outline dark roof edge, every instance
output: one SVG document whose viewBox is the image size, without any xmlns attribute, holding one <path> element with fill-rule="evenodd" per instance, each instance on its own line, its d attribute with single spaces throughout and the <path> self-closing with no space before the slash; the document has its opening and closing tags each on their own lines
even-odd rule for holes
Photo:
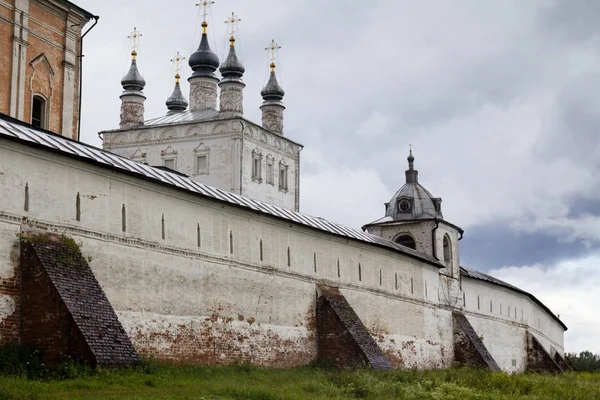
<svg viewBox="0 0 600 400">
<path fill-rule="evenodd" d="M 70 1 L 66 0 L 53 0 L 60 3 L 63 3 L 75 9 L 82 14 L 89 20 L 90 20 L 96 17 L 95 15 L 77 5 Z"/>
<path fill-rule="evenodd" d="M 262 214 L 269 217 L 309 229 L 339 237 L 356 242 L 375 246 L 384 249 L 402 254 L 410 258 L 416 259 L 441 269 L 445 267 L 442 263 L 433 259 L 429 259 L 426 255 L 413 254 L 398 247 L 405 247 L 389 241 L 390 246 L 375 242 L 370 242 L 332 232 L 314 227 L 306 224 L 302 224 L 273 214 L 267 213 L 237 204 L 225 201 L 180 187 L 166 183 L 155 178 L 148 177 L 139 173 L 122 169 L 112 168 L 103 163 L 81 156 L 61 151 L 38 143 L 26 141 L 13 137 L 1 135 L 6 139 L 12 141 L 22 143 L 28 146 L 38 148 L 67 157 L 77 159 L 86 163 L 93 164 L 109 170 L 117 170 L 121 173 L 177 190 L 197 196 L 205 198 L 247 211 Z M 71 142 L 108 153 L 120 158 L 129 159 L 106 150 L 100 149 L 85 143 L 45 130 L 36 128 L 35 129 Z M 31 125 L 4 114 L 0 113 L 0 117 L 11 122 L 30 128 L 32 128 Z M 382 237 L 377 239 L 385 240 Z"/>
<path fill-rule="evenodd" d="M 484 282 L 501 286 L 518 292 L 524 294 L 533 300 L 537 304 L 541 307 L 550 315 L 567 331 L 568 327 L 542 302 L 530 293 L 524 290 L 489 275 L 473 269 L 461 266 L 461 275 L 470 278 L 480 280 Z M 473 271 L 481 275 L 491 278 L 490 280 L 479 277 L 476 275 L 469 272 Z"/>
<path fill-rule="evenodd" d="M 378 223 L 371 222 L 362 226 L 361 228 L 363 231 L 368 227 L 373 226 L 386 225 L 390 225 L 399 224 L 399 225 L 412 223 L 419 222 L 427 222 L 427 221 L 443 223 L 457 230 L 462 234 L 465 233 L 463 229 L 443 219 L 437 218 L 420 218 L 422 219 L 403 220 L 393 221 L 389 221 Z"/>
</svg>

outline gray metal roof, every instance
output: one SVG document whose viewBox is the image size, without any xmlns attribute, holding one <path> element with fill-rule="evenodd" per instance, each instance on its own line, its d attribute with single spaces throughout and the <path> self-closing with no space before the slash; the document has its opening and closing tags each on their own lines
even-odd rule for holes
<svg viewBox="0 0 600 400">
<path fill-rule="evenodd" d="M 461 267 L 461 275 L 467 277 L 484 281 L 497 285 L 505 287 L 509 289 L 514 290 L 523 294 L 529 297 L 546 311 L 550 315 L 566 330 L 568 330 L 567 326 L 547 307 L 539 300 L 531 294 L 519 288 L 501 280 L 481 272 L 462 266 Z"/>
<path fill-rule="evenodd" d="M 0 116 L 0 137 L 13 139 L 50 150 L 57 151 L 66 156 L 71 156 L 109 168 L 114 169 L 146 179 L 220 201 L 306 226 L 340 236 L 384 247 L 422 260 L 439 267 L 445 266 L 434 258 L 388 240 L 317 217 L 310 216 L 212 187 L 179 175 L 128 159 L 98 148 L 38 129 L 6 116 Z"/>
<path fill-rule="evenodd" d="M 164 125 L 179 124 L 195 122 L 209 120 L 214 118 L 218 116 L 219 112 L 217 110 L 209 109 L 193 111 L 188 110 L 172 114 L 168 114 L 163 116 L 151 119 L 144 121 L 144 126 L 151 126 Z"/>
</svg>

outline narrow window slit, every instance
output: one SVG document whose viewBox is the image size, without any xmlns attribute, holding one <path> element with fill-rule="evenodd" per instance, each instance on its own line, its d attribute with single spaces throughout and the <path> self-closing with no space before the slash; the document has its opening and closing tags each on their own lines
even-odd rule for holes
<svg viewBox="0 0 600 400">
<path fill-rule="evenodd" d="M 197 247 L 201 248 L 201 229 L 199 223 L 197 225 Z"/>
<path fill-rule="evenodd" d="M 161 221 L 161 230 L 162 238 L 164 241 L 165 237 L 165 223 L 164 214 L 162 214 Z"/>
<path fill-rule="evenodd" d="M 290 247 L 288 247 L 287 250 L 287 266 L 290 267 L 291 265 L 291 256 Z"/>
<path fill-rule="evenodd" d="M 340 266 L 339 257 L 337 260 L 337 274 L 338 278 L 341 276 L 340 271 Z"/>
<path fill-rule="evenodd" d="M 233 254 L 234 252 L 234 240 L 232 231 L 230 231 L 229 239 L 230 249 L 230 254 Z"/>
<path fill-rule="evenodd" d="M 263 242 L 261 238 L 260 243 L 260 261 L 263 261 Z"/>
<path fill-rule="evenodd" d="M 425 298 L 429 297 L 428 296 L 428 294 L 427 281 L 425 281 L 425 288 L 424 286 L 425 290 Z"/>
<path fill-rule="evenodd" d="M 124 204 L 122 206 L 122 216 L 121 214 L 122 220 L 122 231 L 125 232 L 126 232 L 126 208 Z"/>
<path fill-rule="evenodd" d="M 494 312 L 493 311 L 493 306 L 492 299 L 490 299 L 490 313 Z"/>
<path fill-rule="evenodd" d="M 379 275 L 379 285 L 382 286 L 382 271 L 380 268 Z"/>
<path fill-rule="evenodd" d="M 29 188 L 28 183 L 26 183 L 24 193 L 24 211 L 28 212 L 29 210 Z"/>
<path fill-rule="evenodd" d="M 397 291 L 398 287 L 398 277 L 396 272 L 395 274 L 395 288 Z"/>
<path fill-rule="evenodd" d="M 410 285 L 410 290 L 411 294 L 414 294 L 414 284 L 413 279 L 411 276 Z"/>
<path fill-rule="evenodd" d="M 358 269 L 359 281 L 362 281 L 362 268 L 360 263 L 359 262 Z"/>
<path fill-rule="evenodd" d="M 81 220 L 81 213 L 80 206 L 81 206 L 80 199 L 80 195 L 78 191 L 76 198 L 76 220 L 79 221 Z"/>
<path fill-rule="evenodd" d="M 317 260 L 316 251 L 314 254 L 314 271 L 316 274 L 317 270 Z"/>
<path fill-rule="evenodd" d="M 467 293 L 463 292 L 463 306 L 466 306 L 466 294 Z"/>
<path fill-rule="evenodd" d="M 480 309 L 480 297 L 478 294 L 477 299 L 477 307 L 479 311 Z"/>
</svg>

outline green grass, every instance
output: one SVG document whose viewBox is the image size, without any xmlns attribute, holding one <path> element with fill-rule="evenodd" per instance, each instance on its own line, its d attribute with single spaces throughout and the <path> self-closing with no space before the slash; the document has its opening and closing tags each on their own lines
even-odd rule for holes
<svg viewBox="0 0 600 400">
<path fill-rule="evenodd" d="M 11 399 L 209 399 L 248 399 L 252 400 L 295 399 L 436 399 L 444 400 L 487 399 L 559 399 L 563 400 L 590 399 L 600 399 L 600 373 L 568 373 L 559 375 L 531 374 L 518 374 L 512 375 L 465 368 L 455 368 L 446 370 L 373 372 L 368 370 L 342 371 L 324 368 L 306 367 L 291 369 L 269 370 L 246 366 L 213 367 L 203 366 L 176 366 L 160 364 L 150 364 L 144 367 L 126 370 L 103 370 L 66 379 L 29 379 L 25 377 L 0 376 L 0 400 Z"/>
</svg>

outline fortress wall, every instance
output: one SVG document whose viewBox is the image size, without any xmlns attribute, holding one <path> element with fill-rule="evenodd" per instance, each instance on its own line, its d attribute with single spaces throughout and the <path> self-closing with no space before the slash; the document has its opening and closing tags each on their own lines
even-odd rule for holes
<svg viewBox="0 0 600 400">
<path fill-rule="evenodd" d="M 462 285 L 465 301 L 464 310 L 465 314 L 501 368 L 508 371 L 521 371 L 525 369 L 526 351 L 526 339 L 526 330 L 529 329 L 549 353 L 552 346 L 561 354 L 564 354 L 563 328 L 544 310 L 526 295 L 500 286 L 463 276 Z"/>
<path fill-rule="evenodd" d="M 180 360 L 210 362 L 251 361 L 258 364 L 284 366 L 304 364 L 316 357 L 314 314 L 317 283 L 339 286 L 384 350 L 402 360 L 394 364 L 420 367 L 449 364 L 452 344 L 450 312 L 434 309 L 438 299 L 438 268 L 387 249 L 333 235 L 146 181 L 14 142 L 2 141 L 0 145 L 0 185 L 3 195 L 0 199 L 0 229 L 10 232 L 0 244 L 2 254 L 9 254 L 17 243 L 15 223 L 24 219 L 23 229 L 42 228 L 63 232 L 82 244 L 82 253 L 91 258 L 90 265 L 138 350 L 144 355 Z M 16 304 L 18 297 L 1 288 L 3 296 Z M 11 273 L 5 265 L 0 272 L 0 279 L 10 279 Z M 24 211 L 26 183 L 27 187 L 29 211 Z M 14 308 L 0 304 L 6 315 Z M 77 192 L 79 196 L 79 222 L 77 218 Z"/>
</svg>

